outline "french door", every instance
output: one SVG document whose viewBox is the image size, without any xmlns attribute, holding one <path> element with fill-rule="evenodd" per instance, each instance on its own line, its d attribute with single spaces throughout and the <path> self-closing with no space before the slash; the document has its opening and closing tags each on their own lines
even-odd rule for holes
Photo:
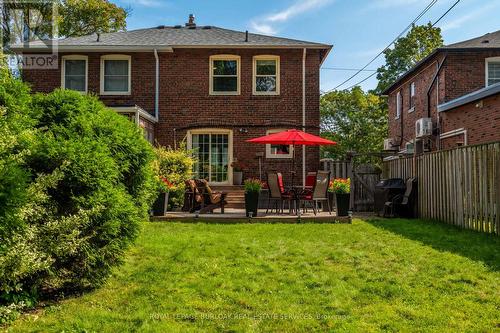
<svg viewBox="0 0 500 333">
<path fill-rule="evenodd" d="M 195 177 L 208 180 L 211 184 L 229 184 L 232 177 L 231 173 L 230 162 L 232 155 L 230 150 L 231 146 L 231 134 L 227 131 L 201 132 L 198 131 L 191 133 L 191 147 L 194 151 L 196 161 L 194 168 Z"/>
</svg>

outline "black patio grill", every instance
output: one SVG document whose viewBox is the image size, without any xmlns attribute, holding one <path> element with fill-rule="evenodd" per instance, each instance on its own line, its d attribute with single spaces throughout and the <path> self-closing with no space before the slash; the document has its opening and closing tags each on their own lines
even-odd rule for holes
<svg viewBox="0 0 500 333">
<path fill-rule="evenodd" d="M 379 216 L 383 215 L 384 211 L 385 203 L 389 201 L 392 201 L 393 197 L 399 194 L 403 195 L 405 191 L 406 187 L 404 179 L 400 178 L 391 178 L 389 179 L 385 179 L 376 184 L 374 194 L 374 205 L 375 213 Z"/>
</svg>

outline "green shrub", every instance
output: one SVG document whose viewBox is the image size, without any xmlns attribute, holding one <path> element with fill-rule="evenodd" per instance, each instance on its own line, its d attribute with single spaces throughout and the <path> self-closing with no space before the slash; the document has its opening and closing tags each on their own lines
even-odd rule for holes
<svg viewBox="0 0 500 333">
<path fill-rule="evenodd" d="M 0 129 L 8 134 L 9 144 L 0 143 L 0 169 L 8 176 L 0 181 L 0 245 L 0 321 L 11 318 L 19 308 L 32 305 L 35 298 L 57 292 L 75 292 L 98 286 L 103 283 L 113 267 L 120 263 L 125 249 L 135 239 L 141 221 L 147 218 L 149 209 L 156 195 L 157 181 L 153 166 L 154 152 L 152 147 L 143 137 L 141 130 L 126 118 L 107 108 L 94 97 L 82 95 L 78 92 L 58 90 L 52 93 L 36 95 L 26 102 L 29 107 L 20 107 L 12 96 L 26 87 L 13 79 L 13 88 L 0 88 L 0 107 L 3 111 L 0 121 Z M 23 113 L 31 120 L 22 126 L 14 122 Z"/>
<path fill-rule="evenodd" d="M 183 197 L 185 186 L 184 182 L 192 177 L 192 173 L 194 162 L 192 151 L 186 149 L 185 145 L 181 145 L 181 148 L 176 149 L 161 147 L 155 148 L 156 157 L 155 164 L 155 169 L 157 173 L 159 182 L 159 189 L 163 191 L 169 190 L 169 199 L 172 206 L 179 207 L 183 202 Z"/>
<path fill-rule="evenodd" d="M 245 192 L 250 193 L 260 192 L 263 186 L 263 185 L 262 181 L 256 178 L 249 178 L 244 181 L 244 186 Z"/>
</svg>

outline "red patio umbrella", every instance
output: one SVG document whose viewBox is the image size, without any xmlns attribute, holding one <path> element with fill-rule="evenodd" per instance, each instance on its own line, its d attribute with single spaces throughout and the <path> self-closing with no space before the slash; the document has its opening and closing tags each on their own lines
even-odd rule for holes
<svg viewBox="0 0 500 333">
<path fill-rule="evenodd" d="M 300 130 L 295 129 L 292 129 L 281 132 L 272 134 L 248 140 L 247 142 L 263 144 L 286 145 L 318 145 L 333 145 L 337 144 L 336 142 L 322 138 L 318 136 L 307 133 Z M 295 149 L 292 150 L 294 155 L 292 161 L 293 165 L 292 170 L 292 186 L 294 185 L 295 163 Z"/>
</svg>

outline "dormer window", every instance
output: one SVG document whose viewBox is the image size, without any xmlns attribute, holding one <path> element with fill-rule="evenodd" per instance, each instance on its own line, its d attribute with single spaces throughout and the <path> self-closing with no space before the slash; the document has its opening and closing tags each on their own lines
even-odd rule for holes
<svg viewBox="0 0 500 333">
<path fill-rule="evenodd" d="M 486 86 L 492 85 L 493 84 L 500 83 L 500 57 L 493 57 L 491 58 L 487 58 L 486 61 L 486 66 L 485 70 L 486 74 Z"/>
</svg>

